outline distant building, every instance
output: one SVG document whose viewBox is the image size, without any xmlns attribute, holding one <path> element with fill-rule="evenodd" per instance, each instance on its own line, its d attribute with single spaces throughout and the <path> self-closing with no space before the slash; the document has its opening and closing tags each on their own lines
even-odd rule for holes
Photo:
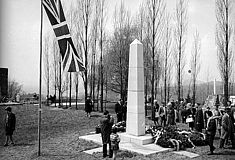
<svg viewBox="0 0 235 160">
<path fill-rule="evenodd" d="M 0 100 L 1 102 L 3 98 L 8 96 L 8 68 L 0 68 Z"/>
</svg>

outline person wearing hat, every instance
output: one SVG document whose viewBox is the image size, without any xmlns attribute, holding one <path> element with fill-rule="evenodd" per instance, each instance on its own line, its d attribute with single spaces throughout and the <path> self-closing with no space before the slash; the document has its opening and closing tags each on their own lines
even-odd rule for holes
<svg viewBox="0 0 235 160">
<path fill-rule="evenodd" d="M 176 117 L 172 102 L 169 102 L 167 105 L 167 126 L 171 125 L 175 125 L 176 124 L 175 119 L 175 115 Z"/>
<path fill-rule="evenodd" d="M 207 125 L 207 121 L 209 117 L 208 115 L 208 111 L 209 112 L 213 113 L 210 111 L 210 107 L 208 106 L 204 112 L 204 117 L 203 115 L 204 119 L 205 123 L 204 122 L 205 126 L 204 124 L 205 127 Z"/>
<path fill-rule="evenodd" d="M 6 113 L 5 123 L 5 127 L 6 141 L 4 145 L 4 146 L 8 146 L 8 142 L 10 139 L 11 143 L 12 144 L 14 145 L 14 142 L 12 136 L 15 129 L 16 120 L 15 116 L 16 115 L 12 113 L 12 111 L 11 107 L 7 107 L 5 108 L 7 115 Z"/>
<path fill-rule="evenodd" d="M 109 113 L 106 109 L 104 112 L 104 114 L 101 120 L 100 119 L 101 134 L 103 146 L 103 157 L 105 158 L 107 155 L 107 145 L 109 145 L 109 158 L 112 158 L 113 154 L 111 146 L 110 136 L 112 129 L 113 123 L 114 125 L 114 120 L 112 116 L 111 117 Z"/>
<path fill-rule="evenodd" d="M 155 125 L 159 125 L 159 124 L 160 112 L 159 114 L 160 110 L 160 107 L 157 101 L 158 100 L 154 100 L 154 108 L 155 114 L 154 123 Z"/>
<path fill-rule="evenodd" d="M 223 148 L 224 148 L 224 145 L 225 141 L 229 136 L 230 130 L 231 132 L 231 127 L 229 115 L 229 108 L 225 108 L 225 112 L 223 116 L 222 115 L 221 128 L 221 133 L 220 142 L 220 146 L 218 147 Z"/>
</svg>

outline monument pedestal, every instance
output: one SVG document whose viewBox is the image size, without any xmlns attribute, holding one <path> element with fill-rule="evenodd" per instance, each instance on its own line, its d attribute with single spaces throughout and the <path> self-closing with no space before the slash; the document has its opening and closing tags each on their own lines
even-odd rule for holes
<svg viewBox="0 0 235 160">
<path fill-rule="evenodd" d="M 127 142 L 129 143 L 133 143 L 139 145 L 144 145 L 148 144 L 153 143 L 153 139 L 152 135 L 148 134 L 147 134 L 140 136 L 136 136 L 125 133 L 119 133 L 119 135 L 121 139 L 121 141 Z"/>
</svg>

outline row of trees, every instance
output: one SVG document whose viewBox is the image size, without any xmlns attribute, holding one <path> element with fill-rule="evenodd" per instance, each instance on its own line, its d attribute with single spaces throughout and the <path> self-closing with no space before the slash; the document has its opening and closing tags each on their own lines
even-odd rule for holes
<svg viewBox="0 0 235 160">
<path fill-rule="evenodd" d="M 133 40 L 137 38 L 144 44 L 145 87 L 145 98 L 151 95 L 151 103 L 153 107 L 153 101 L 160 92 L 158 86 L 163 86 L 164 93 L 163 100 L 166 103 L 173 95 L 177 95 L 178 102 L 182 97 L 183 85 L 182 84 L 185 71 L 186 59 L 185 50 L 187 34 L 188 18 L 187 11 L 188 5 L 186 0 L 177 0 L 176 7 L 174 14 L 168 13 L 165 0 L 149 0 L 145 1 L 140 5 L 138 13 L 132 17 L 129 10 L 128 12 L 122 0 L 120 7 L 116 6 L 113 16 L 108 17 L 107 12 L 107 2 L 104 0 L 80 0 L 73 3 L 69 8 L 64 8 L 67 12 L 67 19 L 75 45 L 80 55 L 84 60 L 86 70 L 81 73 L 70 73 L 62 75 L 61 66 L 61 59 L 59 56 L 59 51 L 56 40 L 50 42 L 49 38 L 45 35 L 44 42 L 44 62 L 45 78 L 47 86 L 47 94 L 49 94 L 50 83 L 54 88 L 54 94 L 58 91 L 60 98 L 64 92 L 69 90 L 68 86 L 70 86 L 70 98 L 71 96 L 71 86 L 73 82 L 76 89 L 76 98 L 78 95 L 78 86 L 79 82 L 83 82 L 85 93 L 85 100 L 88 96 L 95 100 L 101 99 L 100 107 L 97 102 L 97 109 L 103 110 L 103 101 L 107 99 L 107 95 L 111 92 L 119 94 L 121 98 L 125 100 L 127 95 L 129 52 L 129 45 Z M 233 52 L 224 45 L 224 40 L 229 40 L 231 30 L 221 26 L 229 24 L 226 22 L 221 22 L 217 28 L 217 42 L 222 45 L 220 50 L 230 54 L 218 54 L 218 58 L 222 55 L 228 55 L 221 58 L 220 67 L 224 74 L 224 82 L 227 83 L 231 70 L 231 63 L 227 64 L 229 56 Z M 200 70 L 200 47 L 201 45 L 199 32 L 195 31 L 191 52 L 191 60 L 188 61 L 191 67 L 193 87 L 193 103 L 195 103 L 196 97 L 196 86 L 197 76 Z M 223 20 L 228 20 L 225 15 L 219 16 L 224 8 L 220 9 L 219 5 L 231 5 L 231 3 L 221 3 L 230 1 L 228 0 L 218 1 L 216 3 L 216 15 L 218 23 Z M 107 18 L 113 18 L 113 28 L 112 32 L 106 30 Z M 224 31 L 228 31 L 227 36 Z M 173 81 L 175 81 L 175 86 L 173 86 Z"/>
</svg>

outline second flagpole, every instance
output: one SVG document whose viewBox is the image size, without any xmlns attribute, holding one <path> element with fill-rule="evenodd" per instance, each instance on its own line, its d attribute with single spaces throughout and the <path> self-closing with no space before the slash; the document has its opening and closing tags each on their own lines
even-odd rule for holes
<svg viewBox="0 0 235 160">
<path fill-rule="evenodd" d="M 41 126 L 41 119 L 42 103 L 41 93 L 42 83 L 42 38 L 43 22 L 43 10 L 42 1 L 44 0 L 41 0 L 40 3 L 41 10 L 40 13 L 41 17 L 40 22 L 41 22 L 40 29 L 40 55 L 39 62 L 40 60 L 39 69 L 39 100 L 38 117 L 38 156 L 42 155 L 41 154 L 41 141 L 40 137 L 41 131 L 40 132 Z"/>
</svg>

